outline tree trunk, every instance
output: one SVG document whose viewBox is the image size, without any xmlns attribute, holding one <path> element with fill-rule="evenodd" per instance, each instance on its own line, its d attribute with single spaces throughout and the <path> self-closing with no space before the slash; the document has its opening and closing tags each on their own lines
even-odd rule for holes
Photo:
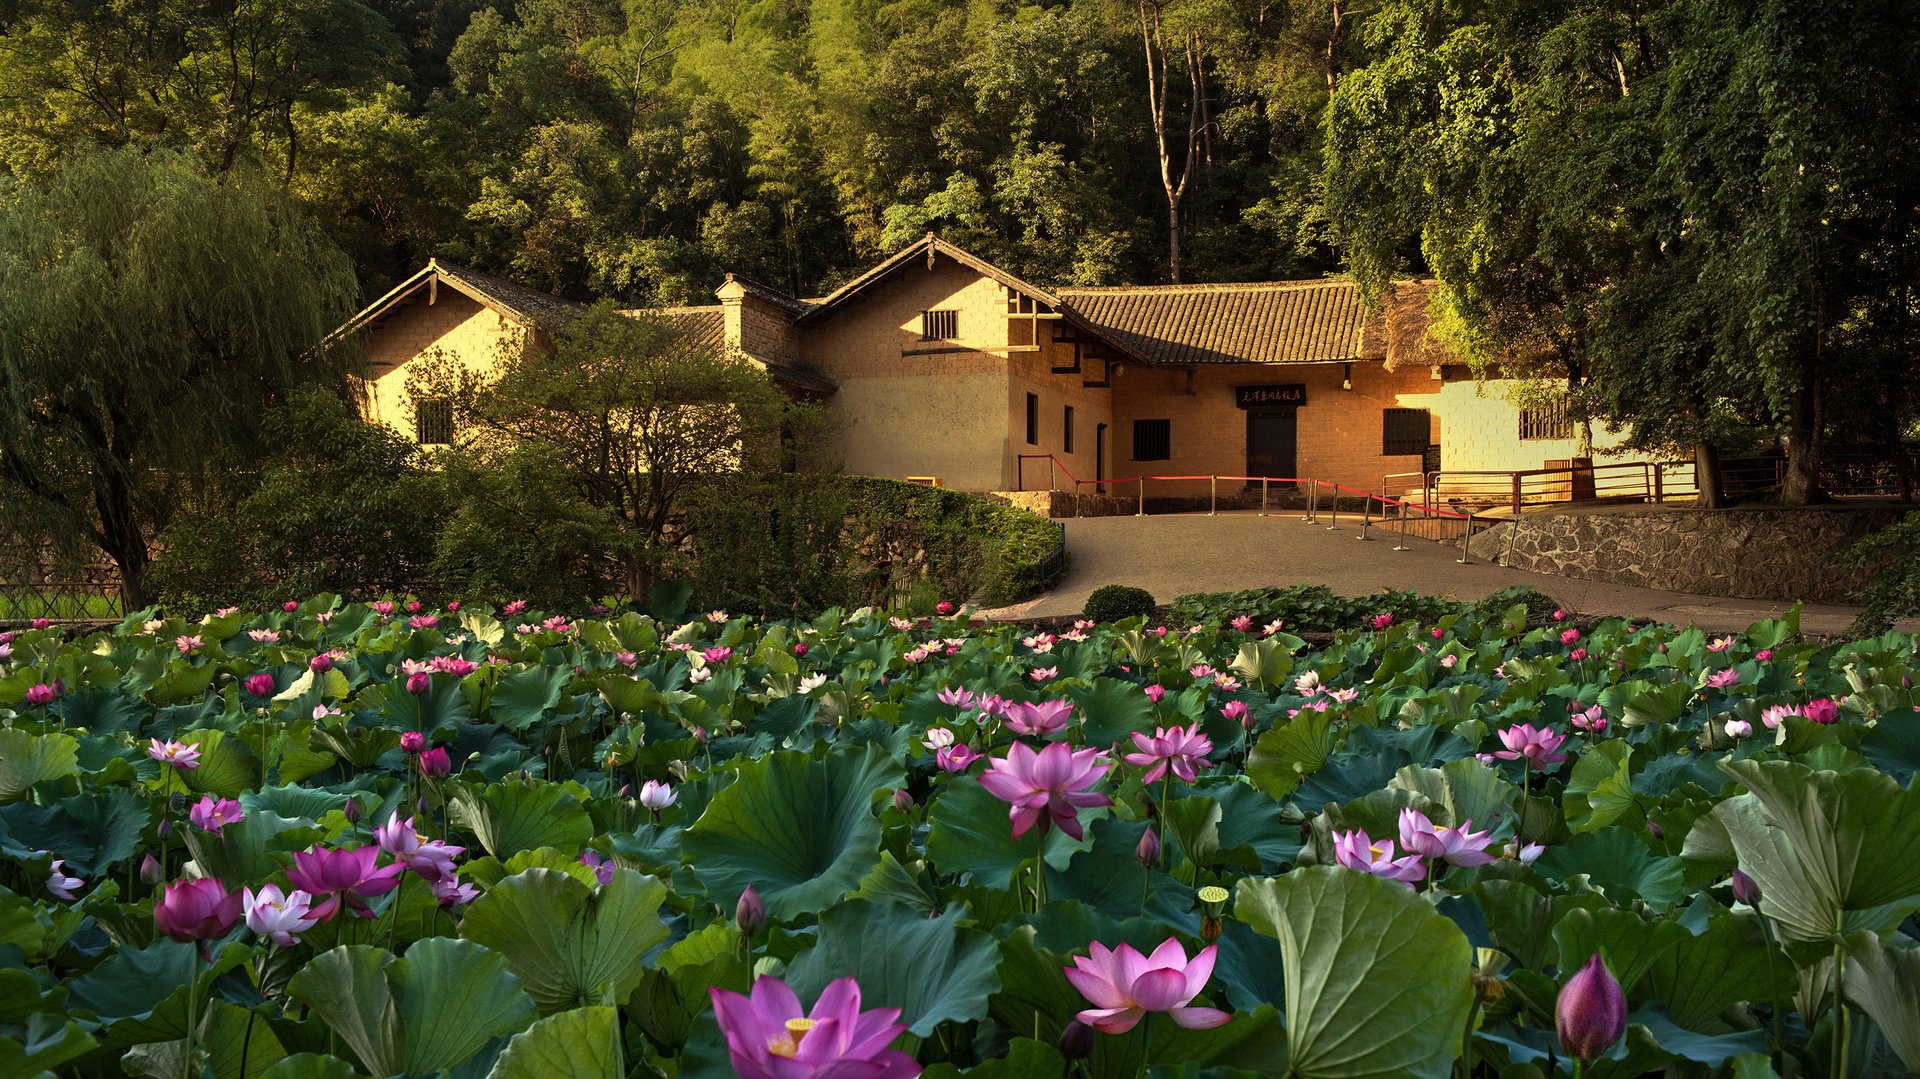
<svg viewBox="0 0 1920 1079">
<path fill-rule="evenodd" d="M 1723 508 L 1727 503 L 1723 487 L 1717 450 L 1710 444 L 1703 442 L 1696 445 L 1694 459 L 1698 492 L 1698 506 L 1702 508 Z"/>
<path fill-rule="evenodd" d="M 1803 505 L 1828 500 L 1819 480 L 1824 439 L 1821 432 L 1822 404 L 1816 371 L 1806 370 L 1801 388 L 1793 395 L 1789 418 L 1789 449 L 1784 480 L 1779 495 L 1782 504 Z"/>
<path fill-rule="evenodd" d="M 99 546 L 116 563 L 121 579 L 121 595 L 126 613 L 130 614 L 148 606 L 149 598 L 144 582 L 144 574 L 150 562 L 150 552 L 133 503 L 133 490 L 124 463 L 115 458 L 113 462 L 101 461 L 94 491 L 95 508 L 100 520 Z"/>
<path fill-rule="evenodd" d="M 1179 206 L 1179 198 L 1177 194 L 1169 193 L 1169 221 L 1170 283 L 1177 284 L 1182 283 L 1181 264 L 1181 224 Z"/>
</svg>

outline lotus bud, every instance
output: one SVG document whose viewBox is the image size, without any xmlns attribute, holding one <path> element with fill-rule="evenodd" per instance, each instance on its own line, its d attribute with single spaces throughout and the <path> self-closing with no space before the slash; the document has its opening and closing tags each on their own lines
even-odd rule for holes
<svg viewBox="0 0 1920 1079">
<path fill-rule="evenodd" d="M 294 613 L 299 609 L 299 605 L 297 601 L 288 600 L 282 604 L 282 610 L 287 613 Z"/>
<path fill-rule="evenodd" d="M 1559 1043 L 1563 1051 L 1583 1063 L 1590 1063 L 1609 1052 L 1626 1032 L 1626 1004 L 1622 988 L 1597 953 L 1561 988 L 1556 1005 L 1556 1021 Z"/>
<path fill-rule="evenodd" d="M 441 778 L 451 773 L 450 760 L 446 750 L 442 746 L 422 752 L 416 761 L 422 775 L 431 778 Z"/>
<path fill-rule="evenodd" d="M 711 732 L 705 727 L 696 726 L 693 731 L 693 736 L 696 742 L 704 745 L 711 739 Z"/>
<path fill-rule="evenodd" d="M 1062 1056 L 1069 1060 L 1085 1059 L 1091 1055 L 1094 1047 L 1094 1028 L 1076 1019 L 1066 1023 L 1057 1041 L 1056 1047 Z"/>
<path fill-rule="evenodd" d="M 750 938 L 760 931 L 766 923 L 766 912 L 764 904 L 755 888 L 750 883 L 743 892 L 736 906 L 735 919 L 736 925 L 742 934 Z"/>
<path fill-rule="evenodd" d="M 1142 835 L 1135 852 L 1136 859 L 1144 866 L 1153 867 L 1159 864 L 1162 854 L 1162 847 L 1160 839 L 1155 829 L 1149 826 Z"/>
<path fill-rule="evenodd" d="M 425 695 L 430 689 L 430 680 L 428 674 L 424 672 L 419 672 L 407 676 L 405 686 L 407 692 L 416 695 Z"/>
<path fill-rule="evenodd" d="M 333 668 L 333 660 L 330 654 L 321 653 L 312 657 L 309 663 L 310 670 L 316 673 L 325 673 Z"/>
<path fill-rule="evenodd" d="M 172 830 L 172 824 L 169 818 L 164 818 L 157 823 L 155 830 L 157 837 L 163 840 L 167 839 L 170 835 Z"/>
<path fill-rule="evenodd" d="M 424 750 L 426 745 L 424 734 L 415 730 L 401 733 L 400 740 L 400 746 L 403 751 L 409 754 L 417 754 Z"/>
<path fill-rule="evenodd" d="M 903 788 L 894 790 L 892 799 L 895 810 L 906 814 L 915 804 L 913 797 Z"/>
<path fill-rule="evenodd" d="M 139 868 L 139 879 L 148 886 L 156 885 L 164 879 L 164 871 L 161 864 L 149 853 L 143 859 Z"/>
<path fill-rule="evenodd" d="M 620 787 L 617 795 L 622 798 L 631 798 L 633 793 L 633 787 L 631 782 L 627 782 Z"/>
<path fill-rule="evenodd" d="M 416 811 L 420 816 L 425 817 L 429 812 L 429 806 L 425 795 L 420 795 L 416 801 Z"/>
<path fill-rule="evenodd" d="M 1664 829 L 1656 822 L 1648 822 L 1649 833 L 1656 839 L 1664 839 Z"/>
<path fill-rule="evenodd" d="M 1751 907 L 1757 907 L 1762 897 L 1761 889 L 1755 881 L 1736 867 L 1731 871 L 1731 889 L 1736 900 Z"/>
<path fill-rule="evenodd" d="M 343 813 L 349 824 L 358 824 L 362 818 L 362 810 L 357 798 L 350 797 L 343 808 Z"/>
</svg>

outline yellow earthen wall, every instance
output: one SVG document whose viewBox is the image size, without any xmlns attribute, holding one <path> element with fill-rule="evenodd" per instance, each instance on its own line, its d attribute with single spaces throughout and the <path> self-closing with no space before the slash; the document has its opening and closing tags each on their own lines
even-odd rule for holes
<svg viewBox="0 0 1920 1079">
<path fill-rule="evenodd" d="M 826 457 L 848 473 L 886 477 L 938 476 L 945 486 L 974 491 L 1006 489 L 1010 464 L 1009 439 L 1025 432 L 1008 430 L 1009 382 L 1005 355 L 973 350 L 1007 345 L 1005 292 L 999 284 L 943 258 L 930 270 L 918 260 L 800 334 L 801 359 L 836 381 L 840 389 L 826 400 L 835 429 Z M 958 337 L 950 342 L 921 341 L 922 310 L 957 309 Z M 960 351 L 904 356 L 904 352 L 949 347 Z"/>
<path fill-rule="evenodd" d="M 1443 452 L 1443 468 L 1448 471 L 1507 471 L 1542 468 L 1548 460 L 1572 459 L 1578 450 L 1576 440 L 1519 440 L 1519 410 L 1506 396 L 1514 384 L 1506 381 L 1491 381 L 1481 385 L 1465 378 L 1443 384 L 1436 409 L 1448 415 L 1448 433 Z M 1618 446 L 1624 440 L 1625 432 L 1610 433 L 1597 424 L 1592 434 L 1596 461 L 1605 462 L 1601 451 Z"/>
<path fill-rule="evenodd" d="M 436 349 L 461 360 L 470 370 L 491 371 L 504 345 L 518 336 L 516 324 L 463 294 L 443 285 L 434 303 L 427 303 L 427 290 L 422 289 L 407 303 L 393 310 L 368 332 L 367 343 L 370 378 L 364 381 L 365 419 L 387 424 L 410 440 L 416 435 L 414 412 L 405 388 L 411 359 Z"/>
<path fill-rule="evenodd" d="M 1343 364 L 1235 365 L 1202 366 L 1195 372 L 1192 395 L 1188 396 L 1185 370 L 1128 366 L 1117 378 L 1115 395 L 1116 460 L 1111 471 L 1116 475 L 1240 475 L 1246 473 L 1246 411 L 1234 405 L 1235 386 L 1300 384 L 1306 387 L 1306 404 L 1297 409 L 1295 476 L 1331 481 L 1362 490 L 1379 491 L 1385 474 L 1419 471 L 1421 456 L 1382 456 L 1384 408 L 1433 408 L 1433 439 L 1440 442 L 1444 417 L 1434 403 L 1442 384 L 1432 381 L 1426 368 L 1389 374 L 1380 362 L 1355 362 L 1352 366 L 1352 390 L 1342 390 Z M 1171 460 L 1139 462 L 1133 460 L 1132 427 L 1134 419 L 1169 418 Z M 1205 481 L 1148 483 L 1148 494 L 1206 494 L 1209 485 Z"/>
<path fill-rule="evenodd" d="M 1010 353 L 1008 364 L 1007 436 L 1015 454 L 1049 454 L 1058 459 L 1066 472 L 1055 479 L 1057 488 L 1071 491 L 1072 485 L 1066 474 L 1088 482 L 1096 478 L 1095 441 L 1097 424 L 1108 424 L 1105 476 L 1117 476 L 1112 389 L 1086 386 L 1086 381 L 1101 379 L 1104 368 L 1098 361 L 1082 359 L 1080 373 L 1055 373 L 1051 368 L 1073 366 L 1072 345 L 1052 342 L 1051 321 L 1038 322 L 1041 353 Z M 1049 464 L 1046 460 L 1028 460 L 1023 471 L 1014 462 L 1014 479 L 1030 490 L 1046 488 Z M 1038 444 L 1026 443 L 1026 397 L 1031 392 L 1038 397 Z M 1064 407 L 1074 407 L 1074 451 L 1069 453 L 1064 450 Z M 1031 338 L 1027 322 L 1015 319 L 1009 332 L 1023 343 Z M 1109 492 L 1087 484 L 1080 489 L 1088 494 Z M 1015 489 L 1012 483 L 1001 489 Z"/>
</svg>

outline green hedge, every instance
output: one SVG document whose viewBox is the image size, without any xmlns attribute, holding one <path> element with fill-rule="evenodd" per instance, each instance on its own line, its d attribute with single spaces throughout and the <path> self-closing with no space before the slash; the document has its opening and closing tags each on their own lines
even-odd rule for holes
<svg viewBox="0 0 1920 1079">
<path fill-rule="evenodd" d="M 1261 624 L 1279 620 L 1291 632 L 1323 632 L 1358 627 L 1379 613 L 1391 613 L 1397 618 L 1426 622 L 1471 608 L 1470 604 L 1393 588 L 1360 597 L 1344 598 L 1325 586 L 1302 584 L 1283 588 L 1269 587 L 1224 593 L 1199 593 L 1177 596 L 1170 609 L 1171 624 L 1184 625 L 1225 622 L 1238 615 L 1248 615 Z"/>
</svg>

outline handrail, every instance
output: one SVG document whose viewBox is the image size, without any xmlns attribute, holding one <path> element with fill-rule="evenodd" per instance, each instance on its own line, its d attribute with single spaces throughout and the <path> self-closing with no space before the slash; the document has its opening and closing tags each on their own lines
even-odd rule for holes
<svg viewBox="0 0 1920 1079">
<path fill-rule="evenodd" d="M 1381 502 L 1383 506 L 1389 505 L 1417 507 L 1430 516 L 1471 521 L 1475 516 L 1426 506 L 1334 482 L 1308 477 L 1287 477 L 1211 474 L 1192 475 L 1152 474 L 1094 480 L 1081 480 L 1052 454 L 1018 454 L 1016 459 L 1022 463 L 1029 459 L 1050 461 L 1052 467 L 1074 484 L 1074 494 L 1078 495 L 1082 486 L 1098 487 L 1121 484 L 1141 484 L 1141 515 L 1144 515 L 1144 485 L 1145 481 L 1188 482 L 1208 481 L 1217 484 L 1219 480 L 1247 483 L 1308 485 L 1315 492 L 1326 489 Z M 1018 489 L 1023 490 L 1023 472 L 1017 479 Z M 1050 486 L 1048 491 L 1057 491 L 1058 487 Z"/>
</svg>

